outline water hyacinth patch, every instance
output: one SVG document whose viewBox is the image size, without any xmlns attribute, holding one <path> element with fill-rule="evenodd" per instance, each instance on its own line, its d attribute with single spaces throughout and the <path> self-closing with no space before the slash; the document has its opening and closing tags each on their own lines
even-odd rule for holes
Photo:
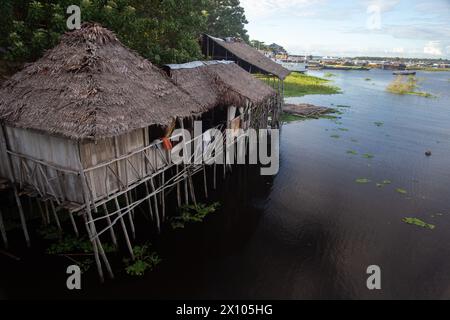
<svg viewBox="0 0 450 320">
<path fill-rule="evenodd" d="M 403 218 L 402 221 L 408 224 L 415 225 L 424 228 L 432 230 L 435 229 L 435 225 L 429 224 L 417 218 Z"/>
<path fill-rule="evenodd" d="M 371 182 L 372 181 L 366 178 L 359 178 L 355 180 L 356 183 L 361 184 L 367 184 Z"/>
</svg>

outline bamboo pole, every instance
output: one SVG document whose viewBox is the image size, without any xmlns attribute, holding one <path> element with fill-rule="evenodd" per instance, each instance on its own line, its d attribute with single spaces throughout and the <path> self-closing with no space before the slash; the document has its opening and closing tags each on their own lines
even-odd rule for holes
<svg viewBox="0 0 450 320">
<path fill-rule="evenodd" d="M 40 213 L 43 221 L 44 225 L 48 225 L 49 224 L 48 220 L 47 220 L 43 210 L 42 207 L 41 203 L 36 197 L 36 200 L 38 207 Z"/>
<path fill-rule="evenodd" d="M 207 181 L 206 171 L 206 167 L 207 166 L 203 165 L 203 178 L 204 186 L 205 198 L 208 198 Z"/>
<path fill-rule="evenodd" d="M 188 172 L 189 187 L 190 186 L 191 197 L 195 206 L 197 206 L 196 198 L 195 196 L 195 192 L 193 184 L 192 177 L 189 171 Z"/>
<path fill-rule="evenodd" d="M 216 189 L 216 181 L 217 171 L 216 173 L 217 169 L 217 165 L 215 161 L 213 169 L 214 176 L 213 179 L 213 187 L 215 191 Z"/>
<path fill-rule="evenodd" d="M 149 210 L 152 221 L 156 220 L 155 219 L 152 207 L 151 198 L 149 198 L 151 197 L 147 198 L 147 202 L 149 207 Z M 145 182 L 145 187 L 146 195 L 149 195 L 150 193 L 150 191 L 148 186 L 148 182 L 149 181 Z"/>
<path fill-rule="evenodd" d="M 74 231 L 74 232 L 77 238 L 78 236 L 79 238 L 79 232 L 75 221 L 72 213 L 70 212 L 69 211 L 69 215 Z"/>
<path fill-rule="evenodd" d="M 117 248 L 118 246 L 117 238 L 114 230 L 114 226 L 113 226 L 110 218 L 109 215 L 108 209 L 106 204 L 103 204 L 103 209 L 105 213 L 107 222 L 109 227 L 111 238 L 114 246 Z"/>
<path fill-rule="evenodd" d="M 0 233 L 1 233 L 5 248 L 8 248 L 8 241 L 6 231 L 4 224 L 2 211 L 0 209 Z"/>
<path fill-rule="evenodd" d="M 153 198 L 154 199 L 155 211 L 155 215 L 157 226 L 158 232 L 160 232 L 160 223 L 159 212 L 157 198 L 156 193 Z M 151 178 L 150 181 L 150 185 L 153 193 L 156 191 L 155 186 L 153 180 L 153 178 Z"/>
<path fill-rule="evenodd" d="M 161 219 L 163 223 L 165 220 L 165 193 L 164 189 L 165 181 L 165 172 L 164 170 L 161 174 L 161 185 L 162 189 L 161 193 L 162 211 Z"/>
<path fill-rule="evenodd" d="M 121 210 L 117 197 L 113 200 L 115 201 L 116 208 L 120 217 L 119 219 L 121 224 L 124 235 L 129 252 L 132 259 L 133 260 L 135 260 L 135 258 L 133 250 L 128 234 L 124 220 L 121 213 Z"/>
<path fill-rule="evenodd" d="M 52 200 L 49 200 L 53 215 L 58 229 L 59 233 L 62 233 L 63 230 L 62 229 L 59 218 L 57 214 L 56 209 Z"/>
<path fill-rule="evenodd" d="M 176 185 L 177 191 L 177 197 L 178 207 L 181 207 L 181 194 L 180 185 L 178 181 Z M 179 167 L 180 166 L 176 165 L 176 175 L 178 178 L 179 171 Z"/>
<path fill-rule="evenodd" d="M 134 240 L 136 239 L 136 235 L 134 223 L 132 214 L 132 210 L 129 210 L 129 212 L 127 214 L 129 221 L 132 234 L 133 241 Z M 130 201 L 129 203 L 128 193 L 125 193 L 124 196 L 125 196 L 125 200 L 127 208 L 130 207 Z"/>
<path fill-rule="evenodd" d="M 4 126 L 2 124 L 2 129 L 3 139 L 5 144 L 5 148 L 7 152 L 8 163 L 10 178 L 14 194 L 15 199 L 17 204 L 22 227 L 27 247 L 31 247 L 31 243 L 29 235 L 25 217 L 21 201 L 18 192 L 15 179 L 14 173 L 14 169 L 13 164 L 10 153 L 8 152 L 11 148 L 7 136 L 6 131 Z"/>
</svg>

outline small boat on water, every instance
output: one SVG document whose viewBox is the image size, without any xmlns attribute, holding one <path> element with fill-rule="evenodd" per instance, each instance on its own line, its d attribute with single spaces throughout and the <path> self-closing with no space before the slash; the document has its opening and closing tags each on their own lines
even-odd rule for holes
<svg viewBox="0 0 450 320">
<path fill-rule="evenodd" d="M 416 71 L 396 71 L 398 72 L 393 72 L 394 75 L 416 75 Z"/>
</svg>

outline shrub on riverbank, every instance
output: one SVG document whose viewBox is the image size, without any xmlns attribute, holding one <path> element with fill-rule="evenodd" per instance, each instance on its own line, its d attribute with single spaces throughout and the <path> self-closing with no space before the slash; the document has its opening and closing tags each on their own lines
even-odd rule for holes
<svg viewBox="0 0 450 320">
<path fill-rule="evenodd" d="M 287 97 L 298 97 L 303 96 L 309 94 L 334 94 L 341 93 L 341 91 L 338 87 L 329 85 L 329 80 L 317 77 L 294 72 L 286 78 L 284 83 L 285 95 Z"/>
<path fill-rule="evenodd" d="M 417 91 L 416 90 L 418 87 L 418 79 L 414 76 L 410 76 L 406 78 L 400 75 L 399 75 L 389 84 L 386 90 L 391 93 L 403 95 L 407 94 L 412 95 L 416 95 L 426 97 L 433 97 L 433 95 L 429 93 Z"/>
</svg>

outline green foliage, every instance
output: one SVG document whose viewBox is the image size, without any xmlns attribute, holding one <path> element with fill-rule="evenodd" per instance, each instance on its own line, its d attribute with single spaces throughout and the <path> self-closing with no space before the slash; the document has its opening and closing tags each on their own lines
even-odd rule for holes
<svg viewBox="0 0 450 320">
<path fill-rule="evenodd" d="M 435 229 L 435 225 L 429 224 L 417 218 L 403 218 L 402 221 L 408 224 L 415 225 L 424 228 L 432 230 Z"/>
<path fill-rule="evenodd" d="M 69 235 L 65 235 L 64 237 L 57 242 L 52 244 L 46 251 L 49 254 L 57 254 L 80 253 L 92 253 L 92 244 L 90 240 L 83 237 L 81 238 L 77 238 L 73 236 Z M 106 253 L 110 253 L 116 250 L 112 245 L 106 244 L 102 244 L 103 248 Z"/>
<path fill-rule="evenodd" d="M 125 270 L 126 270 L 127 274 L 134 276 L 143 276 L 146 271 L 151 271 L 163 260 L 158 256 L 156 252 L 151 252 L 150 250 L 151 244 L 145 244 L 141 246 L 134 246 L 133 251 L 135 257 L 135 261 L 128 259 L 123 259 L 126 266 Z"/>
<path fill-rule="evenodd" d="M 181 215 L 171 218 L 171 225 L 174 230 L 175 229 L 184 228 L 185 224 L 191 222 L 202 222 L 206 216 L 210 214 L 215 212 L 219 207 L 220 203 L 216 202 L 210 205 L 203 204 L 191 205 L 186 205 L 181 208 Z"/>
<path fill-rule="evenodd" d="M 355 180 L 356 183 L 361 184 L 367 184 L 371 182 L 372 181 L 366 178 L 359 178 Z"/>
<path fill-rule="evenodd" d="M 399 188 L 395 190 L 398 192 L 398 193 L 406 195 L 408 192 L 406 190 Z"/>
<path fill-rule="evenodd" d="M 143 56 L 156 64 L 179 63 L 202 58 L 201 49 L 198 42 L 199 35 L 206 31 L 215 35 L 226 36 L 238 36 L 248 41 L 248 37 L 244 26 L 246 22 L 243 8 L 239 4 L 239 0 L 177 0 L 64 0 L 30 1 L 2 0 L 0 7 L 2 15 L 0 26 L 0 59 L 19 62 L 33 61 L 40 57 L 46 49 L 53 47 L 58 42 L 60 35 L 66 31 L 67 7 L 71 4 L 81 6 L 81 22 L 97 22 L 114 31 L 125 45 L 135 50 Z"/>
<path fill-rule="evenodd" d="M 390 83 L 386 89 L 390 93 L 402 95 L 416 95 L 429 98 L 435 97 L 431 94 L 426 92 L 415 91 L 418 89 L 418 81 L 416 77 L 411 75 L 406 78 L 400 75 L 399 75 Z"/>
<path fill-rule="evenodd" d="M 249 37 L 245 28 L 245 26 L 248 22 L 245 16 L 244 10 L 240 5 L 240 0 L 208 0 L 205 12 L 207 19 L 207 27 L 206 32 L 211 35 L 218 37 L 235 37 L 243 39 L 244 41 L 249 42 Z"/>
<path fill-rule="evenodd" d="M 293 72 L 285 79 L 285 97 L 296 97 L 303 96 L 309 94 L 333 94 L 340 93 L 340 89 L 334 86 L 328 85 L 329 81 L 321 78 L 307 75 L 299 73 Z"/>
</svg>

